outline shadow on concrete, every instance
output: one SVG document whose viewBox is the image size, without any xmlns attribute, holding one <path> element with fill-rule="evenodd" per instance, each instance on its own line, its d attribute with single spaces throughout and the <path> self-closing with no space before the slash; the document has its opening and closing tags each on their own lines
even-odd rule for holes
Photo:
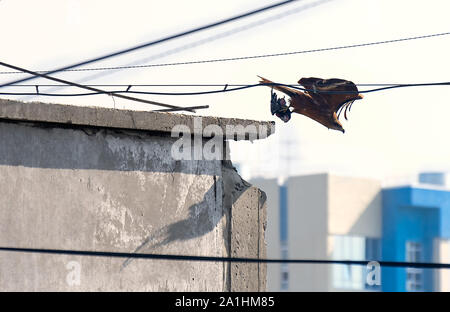
<svg viewBox="0 0 450 312">
<path fill-rule="evenodd" d="M 204 195 L 201 201 L 189 207 L 187 218 L 162 227 L 144 239 L 134 251 L 154 250 L 159 247 L 168 245 L 177 241 L 185 241 L 202 236 L 214 230 L 225 216 L 229 220 L 232 206 L 251 185 L 242 179 L 228 160 L 175 160 L 171 154 L 172 145 L 179 138 L 165 137 L 143 132 L 113 129 L 79 128 L 69 128 L 21 123 L 2 121 L 0 125 L 0 165 L 29 167 L 30 168 L 129 171 L 134 171 L 166 173 L 179 173 L 214 176 L 215 180 L 221 170 L 222 174 Z M 223 231 L 225 243 L 229 241 L 229 223 Z M 123 263 L 123 269 L 131 260 L 129 259 Z M 215 207 L 211 207 L 211 202 L 216 202 Z M 219 200 L 216 196 L 223 196 Z M 212 209 L 220 209 L 220 212 Z"/>
<path fill-rule="evenodd" d="M 229 216 L 232 206 L 239 198 L 251 185 L 240 177 L 229 161 L 225 161 L 222 173 L 222 179 L 216 180 L 209 190 L 205 194 L 202 201 L 189 207 L 189 214 L 187 218 L 168 225 L 156 231 L 145 239 L 134 251 L 134 253 L 143 252 L 148 252 L 177 241 L 184 241 L 203 236 L 215 229 L 224 216 Z M 207 206 L 213 196 L 217 204 L 217 193 L 222 194 L 222 204 L 220 216 L 211 216 L 211 207 Z M 224 240 L 228 242 L 230 234 L 228 230 L 223 230 Z M 121 270 L 125 268 L 133 259 L 130 258 L 123 262 Z M 264 205 L 266 197 L 264 196 L 260 205 Z M 217 188 L 223 188 L 223 192 L 219 193 Z"/>
</svg>

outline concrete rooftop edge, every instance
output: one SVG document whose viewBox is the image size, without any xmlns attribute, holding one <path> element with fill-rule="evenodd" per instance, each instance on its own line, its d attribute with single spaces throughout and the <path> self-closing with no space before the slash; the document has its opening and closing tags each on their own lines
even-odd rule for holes
<svg viewBox="0 0 450 312">
<path fill-rule="evenodd" d="M 88 126 L 110 128 L 115 128 L 146 131 L 170 134 L 174 126 L 179 125 L 183 125 L 188 127 L 191 134 L 197 134 L 201 133 L 203 137 L 210 137 L 214 135 L 205 133 L 205 127 L 212 125 L 216 125 L 220 127 L 225 136 L 227 133 L 227 127 L 236 129 L 240 128 L 245 130 L 244 136 L 233 138 L 238 140 L 249 139 L 264 139 L 275 132 L 275 127 L 274 122 L 268 121 L 258 121 L 242 119 L 190 115 L 174 113 L 160 112 L 139 111 L 116 109 L 100 107 L 93 107 L 43 103 L 39 102 L 24 102 L 4 99 L 0 99 L 0 120 L 10 120 L 27 122 L 52 123 L 81 126 Z M 210 126 L 209 130 L 215 131 Z M 203 117 L 198 119 L 194 117 Z"/>
</svg>

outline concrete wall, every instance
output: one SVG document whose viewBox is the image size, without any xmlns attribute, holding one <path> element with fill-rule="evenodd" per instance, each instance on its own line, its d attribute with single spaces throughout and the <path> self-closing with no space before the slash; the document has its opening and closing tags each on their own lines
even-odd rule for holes
<svg viewBox="0 0 450 312">
<path fill-rule="evenodd" d="M 267 250 L 267 257 L 273 259 L 277 259 L 282 257 L 280 246 L 280 214 L 279 201 L 280 192 L 278 183 L 276 179 L 266 179 L 259 178 L 250 180 L 253 185 L 259 188 L 266 193 L 267 199 L 267 228 L 265 234 L 266 234 Z M 268 291 L 279 291 L 281 283 L 281 265 L 278 263 L 267 264 L 267 287 Z"/>
<path fill-rule="evenodd" d="M 186 115 L 122 111 L 99 108 L 87 108 L 37 103 L 29 104 L 0 100 L 0 246 L 13 247 L 123 252 L 136 252 L 210 256 L 265 257 L 264 231 L 266 222 L 265 194 L 241 179 L 228 160 L 176 160 L 171 157 L 171 148 L 176 138 L 171 139 L 168 126 L 180 122 L 192 127 L 192 117 Z M 21 253 L 0 251 L 0 291 L 192 291 L 265 290 L 266 270 L 263 264 L 228 263 L 146 260 Z M 221 126 L 239 121 L 204 117 L 205 124 L 217 124 Z"/>
</svg>

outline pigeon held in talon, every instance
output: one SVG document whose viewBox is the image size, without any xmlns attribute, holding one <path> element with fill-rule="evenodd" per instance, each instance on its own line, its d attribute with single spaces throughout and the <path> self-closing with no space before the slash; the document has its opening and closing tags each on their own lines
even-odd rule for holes
<svg viewBox="0 0 450 312">
<path fill-rule="evenodd" d="M 310 77 L 312 78 L 302 78 L 297 82 L 306 90 L 302 91 L 281 85 L 259 76 L 261 79 L 260 83 L 272 88 L 271 101 L 271 114 L 275 115 L 285 122 L 289 121 L 291 117 L 291 113 L 296 113 L 301 114 L 310 118 L 330 129 L 337 130 L 346 133 L 338 119 L 343 110 L 344 116 L 347 120 L 347 110 L 350 112 L 353 101 L 364 98 L 359 92 L 356 85 L 350 81 L 342 79 L 325 79 Z M 287 105 L 284 97 L 279 99 L 272 89 L 285 93 L 289 98 L 289 105 Z"/>
</svg>

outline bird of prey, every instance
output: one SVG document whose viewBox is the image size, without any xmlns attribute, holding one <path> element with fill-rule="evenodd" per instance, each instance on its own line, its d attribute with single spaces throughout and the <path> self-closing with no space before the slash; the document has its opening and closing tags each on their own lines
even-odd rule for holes
<svg viewBox="0 0 450 312">
<path fill-rule="evenodd" d="M 353 102 L 363 98 L 354 83 L 350 81 L 341 79 L 325 79 L 310 77 L 312 78 L 301 78 L 298 82 L 306 91 L 302 91 L 277 84 L 258 75 L 261 79 L 260 83 L 282 92 L 290 97 L 288 106 L 283 98 L 277 98 L 276 94 L 272 92 L 271 103 L 271 112 L 281 119 L 286 122 L 290 120 L 291 112 L 302 114 L 318 122 L 328 128 L 340 131 L 345 132 L 339 120 L 340 113 L 344 110 L 344 116 L 347 120 L 347 109 L 350 111 Z"/>
</svg>

